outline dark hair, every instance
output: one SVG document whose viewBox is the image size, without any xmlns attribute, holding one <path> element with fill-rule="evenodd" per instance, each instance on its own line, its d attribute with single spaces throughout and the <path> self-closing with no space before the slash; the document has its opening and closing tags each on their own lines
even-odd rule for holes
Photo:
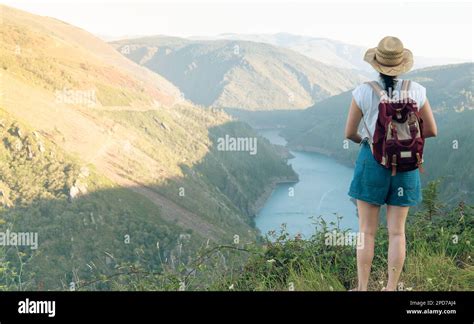
<svg viewBox="0 0 474 324">
<path fill-rule="evenodd" d="M 393 94 L 394 88 L 395 85 L 397 81 L 397 77 L 395 76 L 391 76 L 380 73 L 380 77 L 382 78 L 384 84 L 384 88 L 388 95 L 390 96 Z"/>
</svg>

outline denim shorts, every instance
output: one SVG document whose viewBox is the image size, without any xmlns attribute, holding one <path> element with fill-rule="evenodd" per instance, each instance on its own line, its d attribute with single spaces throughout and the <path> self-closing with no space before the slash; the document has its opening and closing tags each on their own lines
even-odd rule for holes
<svg viewBox="0 0 474 324">
<path fill-rule="evenodd" d="M 391 176 L 391 170 L 384 167 L 377 162 L 373 156 L 369 144 L 363 140 L 355 166 L 354 175 L 350 187 L 349 194 L 352 198 L 360 200 L 376 205 L 382 205 L 384 204 L 398 206 L 414 206 L 420 203 L 422 198 L 419 169 L 405 172 L 397 172 L 396 176 Z"/>
</svg>

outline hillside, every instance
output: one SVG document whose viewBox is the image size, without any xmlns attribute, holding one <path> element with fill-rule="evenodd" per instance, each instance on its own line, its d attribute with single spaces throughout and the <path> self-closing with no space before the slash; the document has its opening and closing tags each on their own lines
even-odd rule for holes
<svg viewBox="0 0 474 324">
<path fill-rule="evenodd" d="M 176 257 L 186 257 L 191 250 L 206 242 L 231 242 L 237 234 L 244 241 L 253 242 L 258 234 L 252 221 L 259 199 L 277 179 L 296 179 L 294 172 L 286 163 L 286 157 L 266 140 L 260 137 L 246 124 L 233 120 L 220 110 L 199 108 L 181 98 L 179 90 L 164 78 L 127 59 L 110 46 L 85 31 L 55 19 L 37 16 L 1 5 L 2 23 L 0 30 L 2 96 L 0 104 L 0 166 L 0 230 L 37 231 L 40 242 L 38 249 L 7 247 L 0 252 L 16 273 L 13 280 L 19 289 L 67 289 L 70 281 L 87 280 L 92 274 L 102 275 L 126 262 L 145 265 L 150 269 L 173 267 Z M 255 139 L 259 153 L 219 150 L 217 142 L 225 136 Z M 109 289 L 105 284 L 97 289 Z"/>
<path fill-rule="evenodd" d="M 424 182 L 440 178 L 444 179 L 440 188 L 444 198 L 448 198 L 450 203 L 461 200 L 472 202 L 474 189 L 474 169 L 469 161 L 474 151 L 473 143 L 470 139 L 474 122 L 474 105 L 472 97 L 473 87 L 472 75 L 474 67 L 472 63 L 442 66 L 416 70 L 405 76 L 418 82 L 427 88 L 427 93 L 438 124 L 438 137 L 427 140 L 425 156 L 425 166 L 426 172 L 422 177 Z M 323 101 L 300 113 L 292 114 L 292 118 L 287 118 L 287 126 L 282 135 L 288 138 L 290 146 L 294 148 L 319 151 L 351 164 L 355 161 L 358 145 L 350 143 L 347 150 L 344 146 L 344 129 L 347 112 L 351 99 L 351 92 L 349 91 Z M 457 141 L 459 145 L 458 150 L 453 148 L 453 141 Z"/>
<path fill-rule="evenodd" d="M 318 101 L 346 90 L 352 87 L 364 77 L 348 69 L 335 68 L 290 50 L 262 43 L 243 41 L 215 40 L 217 41 L 193 40 L 162 36 L 142 38 L 117 41 L 111 43 L 118 51 L 134 61 L 164 76 L 181 90 L 185 98 L 199 105 L 227 108 L 241 108 L 249 110 L 304 108 Z"/>
</svg>

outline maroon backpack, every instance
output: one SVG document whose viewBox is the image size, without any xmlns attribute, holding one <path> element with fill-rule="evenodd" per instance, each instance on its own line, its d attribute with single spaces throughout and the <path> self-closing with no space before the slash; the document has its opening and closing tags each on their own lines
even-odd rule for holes
<svg viewBox="0 0 474 324">
<path fill-rule="evenodd" d="M 372 137 L 364 120 L 364 124 L 369 135 L 373 155 L 378 162 L 386 168 L 392 170 L 392 176 L 396 175 L 396 171 L 401 172 L 413 170 L 419 168 L 423 173 L 423 150 L 424 146 L 423 127 L 423 122 L 420 116 L 417 103 L 412 99 L 408 97 L 408 91 L 410 84 L 410 80 L 403 80 L 399 97 L 399 100 L 395 101 L 388 97 L 386 91 L 382 89 L 378 83 L 374 81 L 368 83 L 379 97 L 380 101 L 378 108 L 378 116 L 374 136 Z"/>
</svg>

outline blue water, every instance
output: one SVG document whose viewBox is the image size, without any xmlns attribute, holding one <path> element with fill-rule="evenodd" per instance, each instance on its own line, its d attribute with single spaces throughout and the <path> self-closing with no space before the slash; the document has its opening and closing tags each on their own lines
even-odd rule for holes
<svg viewBox="0 0 474 324">
<path fill-rule="evenodd" d="M 279 184 L 256 217 L 256 226 L 264 234 L 272 230 L 278 231 L 281 225 L 285 222 L 288 232 L 292 235 L 300 234 L 308 239 L 315 231 L 315 218 L 321 215 L 328 223 L 337 221 L 335 214 L 342 216 L 339 227 L 356 231 L 358 227 L 355 205 L 351 202 L 347 193 L 352 177 L 353 169 L 340 164 L 333 159 L 317 153 L 299 152 L 290 151 L 295 157 L 288 161 L 299 176 L 299 182 L 295 184 Z M 263 130 L 258 132 L 275 144 L 286 145 L 285 140 L 279 136 L 277 130 Z"/>
</svg>

